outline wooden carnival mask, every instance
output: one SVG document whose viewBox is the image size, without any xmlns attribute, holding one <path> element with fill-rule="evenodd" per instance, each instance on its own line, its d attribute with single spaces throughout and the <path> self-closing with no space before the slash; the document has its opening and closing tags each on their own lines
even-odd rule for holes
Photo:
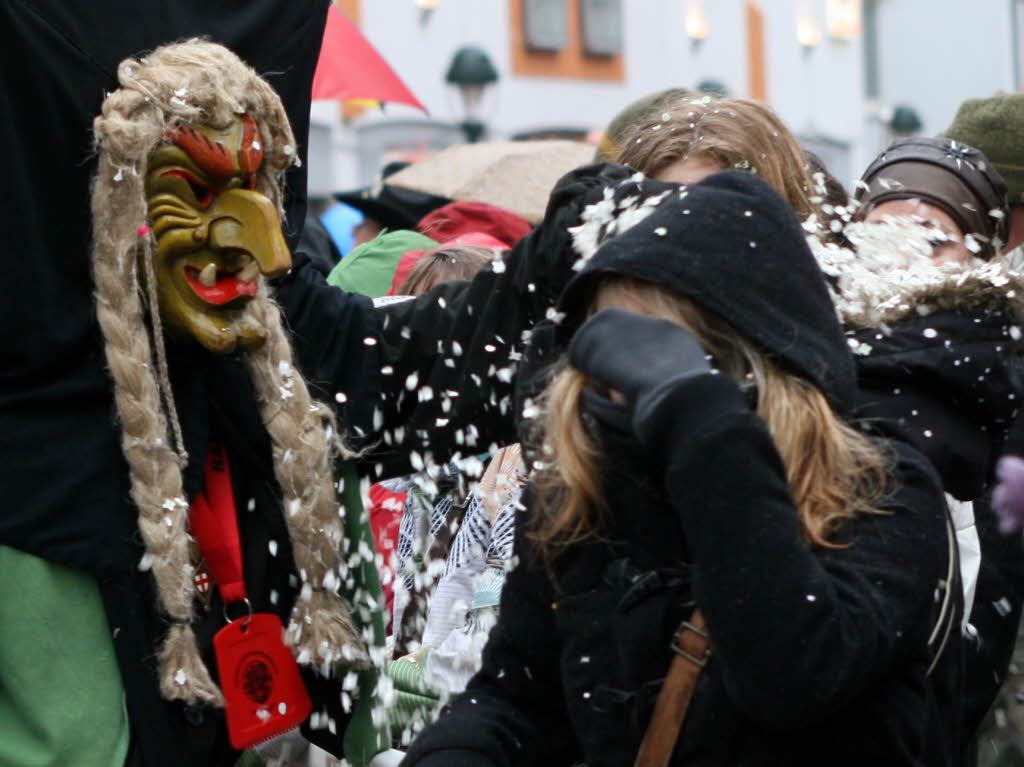
<svg viewBox="0 0 1024 767">
<path fill-rule="evenodd" d="M 162 322 L 172 334 L 193 339 L 211 351 L 224 353 L 258 346 L 266 339 L 266 330 L 244 309 L 255 296 L 260 275 L 273 276 L 284 272 L 291 266 L 291 257 L 282 234 L 279 217 L 273 202 L 254 188 L 263 153 L 255 120 L 247 115 L 235 118 L 223 131 L 202 125 L 181 125 L 167 132 L 165 142 L 151 154 L 145 184 L 148 216 L 156 245 L 152 256 Z"/>
</svg>

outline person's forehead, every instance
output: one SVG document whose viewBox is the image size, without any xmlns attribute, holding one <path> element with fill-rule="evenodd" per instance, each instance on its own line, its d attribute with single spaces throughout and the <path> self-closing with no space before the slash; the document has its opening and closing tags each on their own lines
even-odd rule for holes
<svg viewBox="0 0 1024 767">
<path fill-rule="evenodd" d="M 943 228 L 962 233 L 958 224 L 945 210 L 917 198 L 888 200 L 874 206 L 866 216 L 866 220 L 876 220 L 887 217 L 910 216 L 932 221 L 939 225 Z"/>
<path fill-rule="evenodd" d="M 658 180 L 684 184 L 693 184 L 698 183 L 708 176 L 723 169 L 722 164 L 709 155 L 693 154 L 688 154 L 670 163 L 653 177 Z"/>
</svg>

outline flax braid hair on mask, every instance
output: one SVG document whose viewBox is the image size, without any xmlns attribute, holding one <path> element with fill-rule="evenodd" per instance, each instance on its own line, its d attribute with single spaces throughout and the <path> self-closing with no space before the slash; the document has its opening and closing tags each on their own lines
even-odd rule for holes
<svg viewBox="0 0 1024 767">
<path fill-rule="evenodd" d="M 92 261 L 97 312 L 122 432 L 122 449 L 129 467 L 131 495 L 139 511 L 139 527 L 146 551 L 139 568 L 152 570 L 161 609 L 171 623 L 160 650 L 160 690 L 164 698 L 223 705 L 223 697 L 202 662 L 192 628 L 194 590 L 187 503 L 181 473 L 186 461 L 167 373 L 162 332 L 151 263 L 154 241 L 148 226 L 144 183 L 150 155 L 171 128 L 186 122 L 224 128 L 238 115 L 247 114 L 257 123 L 265 158 L 257 173 L 255 190 L 270 199 L 282 217 L 282 181 L 285 170 L 297 160 L 294 139 L 281 100 L 270 86 L 226 47 L 194 38 L 158 48 L 144 58 L 123 60 L 117 69 L 120 88 L 107 96 L 93 125 L 99 163 L 90 193 L 93 219 Z M 313 401 L 300 374 L 291 367 L 291 350 L 277 309 L 261 276 L 258 293 L 246 309 L 268 332 L 267 342 L 247 357 L 261 413 L 272 440 L 275 474 L 283 491 L 286 521 L 303 584 L 289 625 L 288 642 L 301 662 L 326 668 L 339 660 L 362 666 L 369 660 L 347 607 L 336 591 L 345 578 L 341 548 L 343 509 L 338 503 L 333 483 L 332 459 L 352 455 L 343 447 L 329 408 Z"/>
</svg>

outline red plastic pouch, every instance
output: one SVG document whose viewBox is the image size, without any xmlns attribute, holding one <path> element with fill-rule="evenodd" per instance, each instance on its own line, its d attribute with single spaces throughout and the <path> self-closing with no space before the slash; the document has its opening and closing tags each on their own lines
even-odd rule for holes
<svg viewBox="0 0 1024 767">
<path fill-rule="evenodd" d="M 274 614 L 258 613 L 233 621 L 217 632 L 213 641 L 226 708 L 226 717 L 230 742 L 235 749 L 244 750 L 296 728 L 312 713 L 312 704 L 291 651 L 283 642 L 284 630 L 280 619 Z"/>
</svg>

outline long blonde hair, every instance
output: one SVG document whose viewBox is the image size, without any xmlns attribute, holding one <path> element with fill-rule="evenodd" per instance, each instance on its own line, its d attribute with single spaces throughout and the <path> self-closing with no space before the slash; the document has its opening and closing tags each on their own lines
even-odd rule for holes
<svg viewBox="0 0 1024 767">
<path fill-rule="evenodd" d="M 844 523 L 859 512 L 872 512 L 886 490 L 886 461 L 874 442 L 836 416 L 822 391 L 803 379 L 783 369 L 728 326 L 724 321 L 654 283 L 615 276 L 599 285 L 594 304 L 642 307 L 644 313 L 690 329 L 714 358 L 720 371 L 744 385 L 757 387 L 757 414 L 763 419 L 778 449 L 801 523 L 803 536 L 810 545 L 831 548 L 840 547 L 832 540 Z M 541 465 L 536 482 L 541 512 L 531 534 L 548 562 L 572 544 L 599 537 L 608 511 L 601 481 L 603 455 L 598 442 L 581 419 L 580 396 L 587 383 L 586 377 L 563 361 L 541 397 L 540 435 Z"/>
<path fill-rule="evenodd" d="M 653 178 L 674 162 L 686 157 L 708 158 L 725 169 L 735 168 L 746 169 L 759 175 L 779 192 L 803 220 L 818 211 L 818 204 L 810 198 L 816 195 L 803 151 L 790 131 L 772 110 L 756 101 L 738 98 L 722 98 L 683 96 L 642 117 L 624 137 L 616 161 L 629 166 Z"/>
<path fill-rule="evenodd" d="M 171 624 L 160 648 L 160 687 L 164 698 L 223 705 L 223 697 L 201 660 L 192 628 L 194 591 L 187 504 L 181 476 L 186 460 L 169 383 L 151 264 L 154 237 L 148 227 L 144 183 L 149 157 L 171 126 L 192 121 L 222 128 L 239 114 L 249 114 L 258 125 L 265 158 L 256 178 L 256 191 L 268 197 L 282 215 L 282 174 L 296 159 L 295 141 L 279 97 L 267 83 L 227 48 L 200 39 L 158 47 L 145 58 L 127 59 L 118 66 L 119 89 L 107 96 L 93 125 L 99 163 L 92 187 L 93 240 L 92 259 L 96 306 L 122 434 L 122 450 L 127 461 L 140 532 L 146 551 L 141 567 L 152 571 L 161 610 Z M 288 642 L 303 663 L 325 666 L 338 661 L 368 662 L 363 641 L 337 589 L 347 570 L 342 554 L 342 514 L 334 488 L 333 459 L 344 451 L 331 409 L 313 399 L 294 362 L 278 309 L 261 277 L 258 292 L 246 309 L 267 332 L 266 342 L 246 356 L 263 421 L 272 440 L 275 475 L 282 490 L 295 562 L 303 582 L 288 628 Z"/>
</svg>

